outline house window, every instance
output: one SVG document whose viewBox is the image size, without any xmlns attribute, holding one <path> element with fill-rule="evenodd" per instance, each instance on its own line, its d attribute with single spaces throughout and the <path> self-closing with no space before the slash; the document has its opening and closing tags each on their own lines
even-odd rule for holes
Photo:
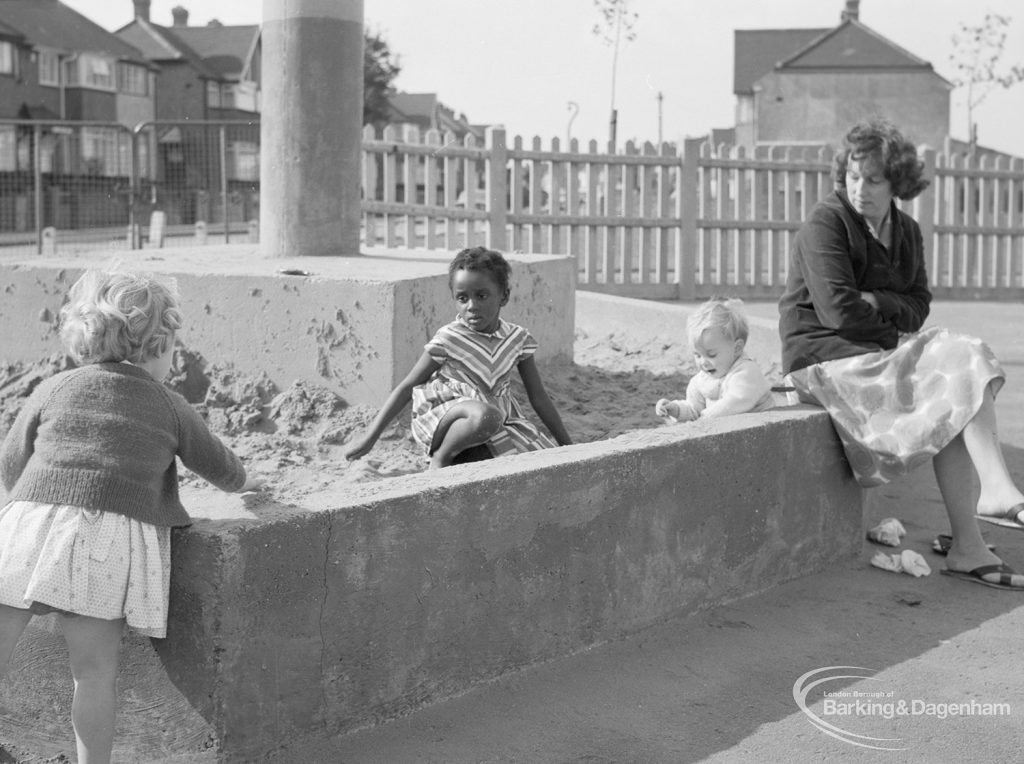
<svg viewBox="0 0 1024 764">
<path fill-rule="evenodd" d="M 16 128 L 13 126 L 0 126 L 0 171 L 12 171 L 17 170 L 17 143 Z"/>
<path fill-rule="evenodd" d="M 50 51 L 38 51 L 39 84 L 46 86 L 59 86 L 60 82 L 60 61 L 59 56 L 56 52 Z"/>
<path fill-rule="evenodd" d="M 115 90 L 114 69 L 110 60 L 94 54 L 81 54 L 77 60 L 78 68 L 78 77 L 74 80 L 68 80 L 83 87 L 112 91 Z"/>
<path fill-rule="evenodd" d="M 212 81 L 208 81 L 206 86 L 207 90 L 207 106 L 211 108 L 220 108 L 222 101 L 220 83 Z"/>
<path fill-rule="evenodd" d="M 138 139 L 136 144 L 138 153 L 137 154 L 136 173 L 139 178 L 149 178 L 153 175 L 151 165 L 149 138 L 145 132 Z"/>
<path fill-rule="evenodd" d="M 5 41 L 0 41 L 0 74 L 16 74 L 16 49 L 12 43 Z"/>
<path fill-rule="evenodd" d="M 753 99 L 748 96 L 740 96 L 737 101 L 736 116 L 737 124 L 748 124 L 754 122 L 754 106 Z"/>
<path fill-rule="evenodd" d="M 258 90 L 255 82 L 249 81 L 245 81 L 224 86 L 223 108 L 232 108 L 244 111 L 254 112 L 258 111 Z"/>
<path fill-rule="evenodd" d="M 144 67 L 133 64 L 121 62 L 117 65 L 118 79 L 118 91 L 125 94 L 143 96 L 148 95 L 148 72 Z"/>
<path fill-rule="evenodd" d="M 259 179 L 259 147 L 255 142 L 245 141 L 235 141 L 229 145 L 227 158 L 228 178 L 232 180 L 255 181 Z"/>
<path fill-rule="evenodd" d="M 130 165 L 130 146 L 128 137 L 115 128 L 95 127 L 81 127 L 81 155 L 84 174 L 108 176 L 128 175 L 127 169 Z"/>
</svg>

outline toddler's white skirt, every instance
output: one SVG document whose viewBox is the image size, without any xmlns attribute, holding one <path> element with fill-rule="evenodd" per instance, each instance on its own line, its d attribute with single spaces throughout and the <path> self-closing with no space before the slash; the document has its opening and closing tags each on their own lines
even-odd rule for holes
<svg viewBox="0 0 1024 764">
<path fill-rule="evenodd" d="M 13 500 L 0 510 L 0 604 L 29 609 L 38 614 L 56 611 L 109 620 L 123 618 L 132 629 L 145 636 L 163 638 L 166 634 L 170 576 L 170 528 L 151 525 L 116 513 L 73 506 Z"/>
</svg>

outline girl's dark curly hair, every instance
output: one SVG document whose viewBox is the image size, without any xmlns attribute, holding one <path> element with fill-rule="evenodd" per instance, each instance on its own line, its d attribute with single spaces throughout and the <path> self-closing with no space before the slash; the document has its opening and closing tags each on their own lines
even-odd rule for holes
<svg viewBox="0 0 1024 764">
<path fill-rule="evenodd" d="M 893 123 L 880 117 L 873 117 L 855 124 L 844 138 L 843 147 L 835 156 L 833 162 L 833 179 L 838 187 L 845 189 L 847 167 L 851 158 L 858 160 L 870 158 L 878 162 L 882 169 L 885 177 L 890 183 L 895 197 L 904 200 L 912 199 L 923 191 L 931 182 L 923 177 L 924 163 L 919 159 L 915 145 L 905 138 Z"/>
<path fill-rule="evenodd" d="M 501 253 L 480 246 L 460 250 L 449 264 L 449 286 L 451 290 L 454 274 L 459 270 L 483 271 L 489 273 L 494 279 L 503 294 L 508 293 L 511 271 L 511 267 Z"/>
</svg>

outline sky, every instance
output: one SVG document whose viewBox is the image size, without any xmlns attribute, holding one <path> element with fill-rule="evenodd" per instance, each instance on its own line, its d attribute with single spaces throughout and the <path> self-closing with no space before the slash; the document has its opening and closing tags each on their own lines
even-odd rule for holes
<svg viewBox="0 0 1024 764">
<path fill-rule="evenodd" d="M 511 135 L 522 135 L 525 143 L 540 135 L 545 147 L 551 138 L 608 141 L 614 50 L 591 31 L 601 18 L 592 0 L 364 0 L 365 27 L 382 35 L 403 68 L 394 84 L 400 91 L 436 93 L 442 102 L 475 123 L 503 124 Z M 637 15 L 633 40 L 621 42 L 615 78 L 619 141 L 667 141 L 705 135 L 712 129 L 734 124 L 733 39 L 734 29 L 828 28 L 838 24 L 845 0 L 629 0 Z M 861 0 L 859 21 L 924 61 L 949 81 L 956 77 L 949 59 L 960 23 L 979 26 L 988 12 L 1012 18 L 1002 64 L 1024 64 L 1024 4 L 1017 0 Z M 1011 88 L 993 90 L 975 110 L 980 144 L 1024 157 L 1024 81 Z M 202 25 L 214 18 L 227 25 L 260 23 L 262 10 L 261 0 L 151 0 L 151 21 L 171 26 L 171 8 L 181 5 L 190 11 L 190 25 Z M 132 21 L 132 0 L 61 0 L 112 32 Z M 954 138 L 968 138 L 965 89 L 953 90 L 950 127 Z"/>
</svg>

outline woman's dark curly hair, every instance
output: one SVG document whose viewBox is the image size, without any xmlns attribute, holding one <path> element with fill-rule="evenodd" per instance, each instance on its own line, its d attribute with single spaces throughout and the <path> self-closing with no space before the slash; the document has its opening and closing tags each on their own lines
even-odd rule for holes
<svg viewBox="0 0 1024 764">
<path fill-rule="evenodd" d="M 449 286 L 451 290 L 454 274 L 459 270 L 481 271 L 489 273 L 494 279 L 503 295 L 508 293 L 511 271 L 511 267 L 501 253 L 480 246 L 460 250 L 449 264 Z"/>
<path fill-rule="evenodd" d="M 924 163 L 919 159 L 915 145 L 905 138 L 893 123 L 880 117 L 873 117 L 855 124 L 844 138 L 843 148 L 835 155 L 833 162 L 833 179 L 838 187 L 845 189 L 847 167 L 851 158 L 858 160 L 866 158 L 875 159 L 883 170 L 884 177 L 890 182 L 894 197 L 908 201 L 918 195 L 931 183 L 923 177 Z"/>
</svg>

